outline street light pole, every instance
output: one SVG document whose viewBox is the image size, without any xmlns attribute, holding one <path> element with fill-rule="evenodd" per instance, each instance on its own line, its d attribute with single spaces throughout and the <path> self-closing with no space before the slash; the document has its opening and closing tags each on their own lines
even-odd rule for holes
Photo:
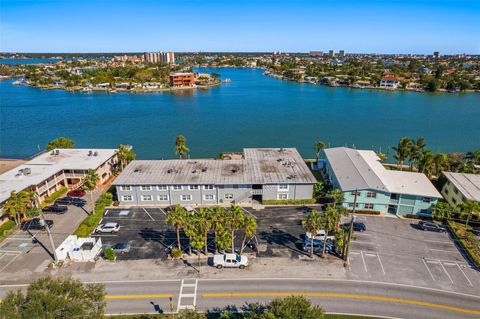
<svg viewBox="0 0 480 319">
<path fill-rule="evenodd" d="M 56 250 L 52 236 L 48 225 L 45 220 L 44 215 L 42 211 L 41 207 L 38 200 L 38 195 L 35 191 L 34 196 L 34 204 L 37 209 L 39 209 L 39 214 L 44 226 L 45 226 L 53 252 L 54 261 L 57 262 L 58 260 Z"/>
<path fill-rule="evenodd" d="M 344 259 L 344 263 L 346 267 L 347 266 L 349 262 L 348 257 L 349 252 L 349 248 L 353 231 L 353 225 L 355 217 L 355 212 L 357 200 L 357 189 L 355 189 L 354 201 L 353 205 L 352 214 L 349 230 L 347 243 L 345 251 Z"/>
</svg>

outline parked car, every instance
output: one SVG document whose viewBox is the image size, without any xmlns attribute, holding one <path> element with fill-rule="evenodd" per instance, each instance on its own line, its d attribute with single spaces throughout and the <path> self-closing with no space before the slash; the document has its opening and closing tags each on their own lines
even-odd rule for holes
<svg viewBox="0 0 480 319">
<path fill-rule="evenodd" d="M 418 228 L 425 231 L 425 230 L 437 232 L 446 232 L 446 228 L 440 225 L 430 222 L 421 221 L 417 223 L 418 227 Z"/>
<path fill-rule="evenodd" d="M 237 254 L 233 254 L 229 253 L 231 254 L 218 255 L 214 255 L 213 260 L 213 266 L 219 269 L 224 268 L 222 267 L 229 268 L 237 268 L 244 269 L 247 265 L 248 267 L 248 259 L 246 256 L 242 256 Z"/>
<path fill-rule="evenodd" d="M 117 233 L 120 229 L 120 225 L 117 223 L 105 223 L 107 224 L 102 224 L 97 227 L 95 231 L 97 233 Z"/>
<path fill-rule="evenodd" d="M 73 197 L 81 197 L 85 196 L 85 191 L 81 189 L 74 189 L 76 190 L 69 191 L 67 194 L 68 196 Z"/>
<path fill-rule="evenodd" d="M 313 247 L 314 253 L 321 253 L 323 249 L 323 240 L 314 240 L 313 243 Z M 311 239 L 305 239 L 303 245 L 303 250 L 306 252 L 310 253 L 311 245 Z M 332 243 L 328 240 L 327 239 L 326 249 L 326 253 L 330 253 L 333 251 L 333 247 Z"/>
<path fill-rule="evenodd" d="M 480 230 L 479 228 L 475 228 L 470 230 L 474 235 L 479 236 L 480 236 Z"/>
<path fill-rule="evenodd" d="M 126 253 L 130 252 L 131 246 L 127 243 L 121 242 L 123 243 L 117 243 L 114 245 L 109 248 L 112 248 L 115 252 L 117 254 L 122 253 Z"/>
<path fill-rule="evenodd" d="M 68 211 L 68 207 L 67 206 L 55 205 L 50 205 L 52 206 L 47 206 L 42 209 L 42 212 L 49 213 L 63 214 L 67 212 Z"/>
<path fill-rule="evenodd" d="M 323 230 L 318 230 L 316 235 L 314 238 L 314 240 L 324 240 L 325 238 L 325 230 L 321 229 Z M 332 240 L 334 240 L 335 236 L 333 232 L 329 232 L 327 236 L 327 241 Z M 307 239 L 311 239 L 312 237 L 311 233 L 310 232 L 306 232 L 305 234 L 305 238 Z"/>
<path fill-rule="evenodd" d="M 33 219 L 26 221 L 21 224 L 21 229 L 24 230 L 42 230 L 46 229 L 46 227 L 50 228 L 53 226 L 54 222 L 51 220 L 45 220 L 38 218 L 33 218 Z"/>
<path fill-rule="evenodd" d="M 366 225 L 362 222 L 353 222 L 353 230 L 355 231 L 362 232 L 367 230 Z M 342 228 L 345 230 L 349 230 L 350 228 L 350 223 L 346 223 L 342 225 Z"/>
<path fill-rule="evenodd" d="M 55 205 L 69 205 L 82 206 L 86 204 L 86 200 L 82 199 L 82 198 L 66 196 L 66 197 L 61 198 L 56 200 L 55 203 Z"/>
</svg>

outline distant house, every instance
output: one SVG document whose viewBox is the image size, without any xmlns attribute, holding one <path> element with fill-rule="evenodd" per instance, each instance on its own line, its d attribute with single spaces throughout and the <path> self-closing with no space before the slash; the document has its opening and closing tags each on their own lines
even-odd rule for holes
<svg viewBox="0 0 480 319">
<path fill-rule="evenodd" d="M 400 84 L 401 79 L 393 75 L 385 75 L 380 81 L 380 88 L 391 89 L 395 90 L 396 89 L 397 89 Z"/>
<path fill-rule="evenodd" d="M 335 188 L 341 189 L 344 194 L 344 200 L 343 204 L 346 208 L 353 209 L 356 194 L 356 210 L 376 211 L 386 214 L 405 216 L 406 215 L 424 215 L 429 216 L 431 212 L 431 205 L 442 197 L 425 175 L 421 173 L 387 170 L 381 163 L 375 152 L 370 150 L 359 150 L 342 147 L 325 149 L 326 158 L 325 173 L 331 185 Z"/>
<path fill-rule="evenodd" d="M 443 174 L 447 178 L 447 182 L 444 185 L 441 192 L 442 194 L 449 204 L 455 207 L 464 203 L 465 200 L 470 200 L 480 202 L 480 174 L 455 173 L 453 172 L 444 172 Z"/>
<path fill-rule="evenodd" d="M 196 78 L 194 73 L 188 72 L 180 72 L 176 73 L 171 73 L 169 76 L 170 85 L 173 86 L 191 86 L 195 85 Z"/>
</svg>

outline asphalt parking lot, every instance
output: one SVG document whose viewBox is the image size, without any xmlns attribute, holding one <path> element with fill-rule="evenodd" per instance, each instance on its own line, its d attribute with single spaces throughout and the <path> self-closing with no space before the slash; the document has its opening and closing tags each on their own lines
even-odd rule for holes
<svg viewBox="0 0 480 319">
<path fill-rule="evenodd" d="M 419 230 L 415 226 L 415 221 L 384 217 L 361 216 L 357 217 L 367 225 L 367 232 L 356 233 L 351 246 L 350 257 L 350 269 L 348 273 L 349 279 L 382 281 L 424 286 L 441 289 L 455 290 L 465 292 L 480 293 L 480 272 L 472 267 L 464 257 L 461 248 L 453 239 L 449 233 L 439 233 Z"/>
</svg>

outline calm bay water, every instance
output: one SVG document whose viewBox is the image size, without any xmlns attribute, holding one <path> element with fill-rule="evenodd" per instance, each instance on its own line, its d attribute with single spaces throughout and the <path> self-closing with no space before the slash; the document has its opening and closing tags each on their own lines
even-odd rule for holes
<svg viewBox="0 0 480 319">
<path fill-rule="evenodd" d="M 371 148 L 392 154 L 391 147 L 403 136 L 417 137 L 424 136 L 430 149 L 437 151 L 467 151 L 480 149 L 480 95 L 475 93 L 463 94 L 429 94 L 375 91 L 325 87 L 276 80 L 262 75 L 262 70 L 242 69 L 220 69 L 199 71 L 218 72 L 225 78 L 230 78 L 232 82 L 208 90 L 184 91 L 177 93 L 140 94 L 70 93 L 59 90 L 48 91 L 22 86 L 13 86 L 11 80 L 0 81 L 0 157 L 26 157 L 37 151 L 37 145 L 43 148 L 47 142 L 60 136 L 66 136 L 75 140 L 78 147 L 115 147 L 121 143 L 133 144 L 140 159 L 170 158 L 174 157 L 173 147 L 175 136 L 179 134 L 185 135 L 193 157 L 212 157 L 223 151 L 238 151 L 245 147 L 297 147 L 305 157 L 314 157 L 313 144 L 315 140 L 324 140 L 332 146 L 353 145 L 358 148 Z"/>
</svg>

